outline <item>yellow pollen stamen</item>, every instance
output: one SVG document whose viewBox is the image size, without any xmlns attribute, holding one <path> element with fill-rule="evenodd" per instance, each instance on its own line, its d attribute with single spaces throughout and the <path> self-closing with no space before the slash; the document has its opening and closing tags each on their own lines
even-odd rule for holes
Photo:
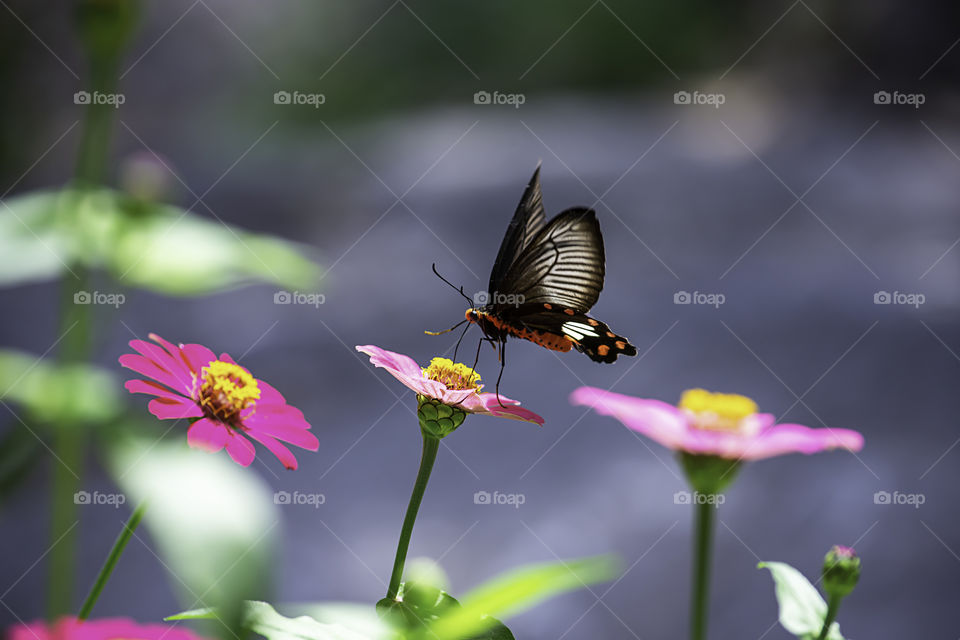
<svg viewBox="0 0 960 640">
<path fill-rule="evenodd" d="M 442 383 L 449 389 L 454 390 L 479 389 L 481 377 L 471 368 L 459 363 L 454 363 L 451 359 L 437 357 L 432 359 L 430 365 L 422 370 L 426 378 Z"/>
<path fill-rule="evenodd" d="M 255 404 L 260 396 L 260 390 L 255 379 L 249 372 L 235 364 L 218 360 L 207 365 L 201 372 L 203 382 L 199 392 L 201 405 L 206 411 L 222 421 L 230 421 L 237 417 L 244 409 Z"/>
<path fill-rule="evenodd" d="M 692 389 L 684 392 L 678 406 L 690 414 L 694 424 L 697 428 L 710 430 L 726 430 L 739 431 L 743 430 L 746 421 L 757 413 L 758 407 L 752 399 L 741 395 L 733 394 L 714 393 L 701 389 Z"/>
</svg>

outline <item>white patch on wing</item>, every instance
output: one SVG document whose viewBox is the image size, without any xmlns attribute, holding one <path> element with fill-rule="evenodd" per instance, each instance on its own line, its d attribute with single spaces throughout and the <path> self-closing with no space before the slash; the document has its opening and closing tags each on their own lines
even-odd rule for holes
<svg viewBox="0 0 960 640">
<path fill-rule="evenodd" d="M 567 322 L 562 325 L 563 332 L 577 340 L 581 340 L 585 336 L 598 337 L 598 334 L 594 328 L 584 323 L 576 322 Z"/>
</svg>

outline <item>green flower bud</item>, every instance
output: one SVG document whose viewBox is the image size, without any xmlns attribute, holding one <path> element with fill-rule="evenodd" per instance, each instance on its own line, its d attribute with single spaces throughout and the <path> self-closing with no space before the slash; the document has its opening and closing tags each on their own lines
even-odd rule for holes
<svg viewBox="0 0 960 640">
<path fill-rule="evenodd" d="M 853 590 L 859 580 L 861 566 L 860 559 L 852 548 L 838 545 L 831 548 L 825 556 L 822 577 L 825 591 L 832 597 L 845 597 Z"/>
<path fill-rule="evenodd" d="M 418 416 L 422 430 L 426 435 L 437 438 L 442 438 L 448 435 L 458 428 L 465 420 L 467 413 L 464 409 L 456 406 L 448 405 L 429 397 L 418 395 Z"/>
<path fill-rule="evenodd" d="M 740 466 L 739 460 L 722 458 L 717 456 L 692 454 L 685 452 L 680 452 L 680 461 L 688 481 L 693 489 L 701 494 L 708 495 L 720 494 L 726 489 L 736 476 Z"/>
</svg>

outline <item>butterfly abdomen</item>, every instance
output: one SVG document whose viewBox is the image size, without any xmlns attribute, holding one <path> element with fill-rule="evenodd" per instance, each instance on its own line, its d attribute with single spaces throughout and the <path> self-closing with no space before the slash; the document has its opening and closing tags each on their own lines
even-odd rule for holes
<svg viewBox="0 0 960 640">
<path fill-rule="evenodd" d="M 574 346 L 574 342 L 567 336 L 554 333 L 526 326 L 522 324 L 507 321 L 493 314 L 474 310 L 472 314 L 468 311 L 467 318 L 480 326 L 484 333 L 489 334 L 495 331 L 499 335 L 507 335 L 518 338 L 528 340 L 548 349 L 561 352 L 569 352 Z"/>
</svg>

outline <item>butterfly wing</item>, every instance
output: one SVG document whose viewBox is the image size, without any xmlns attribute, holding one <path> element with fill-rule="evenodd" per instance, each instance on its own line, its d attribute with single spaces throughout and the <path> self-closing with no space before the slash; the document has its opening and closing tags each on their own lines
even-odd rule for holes
<svg viewBox="0 0 960 640">
<path fill-rule="evenodd" d="M 619 355 L 632 356 L 637 355 L 636 347 L 630 343 L 628 339 L 615 333 L 604 323 L 572 308 L 555 306 L 549 303 L 543 304 L 524 304 L 502 312 L 501 321 L 507 332 L 514 336 L 529 340 L 553 350 L 565 351 L 571 348 L 563 343 L 568 341 L 572 347 L 585 354 L 596 362 L 613 363 Z"/>
<path fill-rule="evenodd" d="M 504 277 L 536 236 L 544 227 L 546 222 L 539 176 L 541 170 L 538 165 L 524 192 L 502 242 L 490 276 L 489 292 L 493 293 L 501 291 Z"/>
<path fill-rule="evenodd" d="M 605 267 L 603 240 L 595 213 L 592 209 L 578 207 L 565 210 L 552 219 L 534 236 L 505 273 L 496 291 L 526 304 L 541 305 L 548 304 L 584 313 L 596 303 L 603 286 Z"/>
</svg>

